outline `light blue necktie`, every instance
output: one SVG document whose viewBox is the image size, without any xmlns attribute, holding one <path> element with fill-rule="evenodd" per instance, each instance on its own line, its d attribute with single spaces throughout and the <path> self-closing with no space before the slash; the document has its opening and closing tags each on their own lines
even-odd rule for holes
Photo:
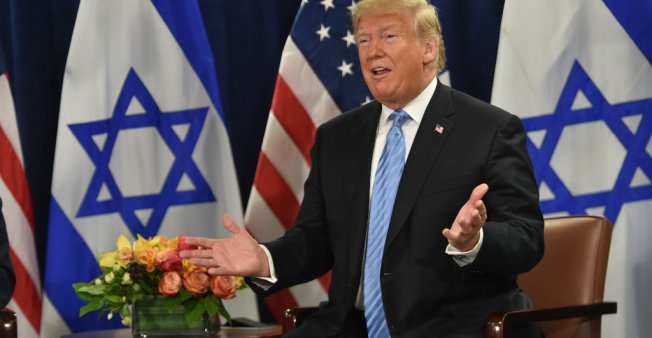
<svg viewBox="0 0 652 338">
<path fill-rule="evenodd" d="M 405 140 L 400 126 L 410 117 L 404 110 L 396 110 L 390 116 L 393 123 L 388 133 L 386 143 L 381 156 L 376 173 L 372 192 L 365 258 L 363 291 L 365 314 L 369 338 L 385 338 L 390 337 L 383 306 L 380 282 L 381 265 L 386 236 L 398 188 L 404 165 L 405 153 Z"/>
</svg>

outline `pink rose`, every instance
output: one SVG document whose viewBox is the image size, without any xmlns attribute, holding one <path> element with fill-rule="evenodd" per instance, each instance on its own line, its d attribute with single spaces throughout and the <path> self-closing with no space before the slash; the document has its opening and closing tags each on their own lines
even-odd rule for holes
<svg viewBox="0 0 652 338">
<path fill-rule="evenodd" d="M 209 287 L 209 277 L 205 269 L 201 268 L 189 270 L 183 274 L 183 286 L 194 295 L 199 295 L 203 294 L 207 292 Z"/>
<path fill-rule="evenodd" d="M 197 249 L 197 246 L 193 245 L 190 245 L 186 243 L 186 236 L 184 235 L 179 235 L 178 240 L 178 244 L 177 249 L 178 251 L 189 250 L 193 250 Z"/>
<path fill-rule="evenodd" d="M 210 288 L 213 294 L 218 297 L 228 300 L 234 298 L 236 293 L 237 287 L 237 282 L 235 277 L 231 276 L 212 276 L 210 280 Z"/>
<path fill-rule="evenodd" d="M 165 295 L 176 295 L 179 291 L 181 287 L 182 283 L 181 277 L 178 272 L 174 271 L 169 271 L 163 273 L 159 282 L 159 293 Z"/>
<path fill-rule="evenodd" d="M 164 271 L 170 271 L 179 270 L 182 266 L 182 260 L 178 252 L 169 249 L 165 249 L 157 253 L 156 258 L 156 262 L 160 268 Z"/>
</svg>

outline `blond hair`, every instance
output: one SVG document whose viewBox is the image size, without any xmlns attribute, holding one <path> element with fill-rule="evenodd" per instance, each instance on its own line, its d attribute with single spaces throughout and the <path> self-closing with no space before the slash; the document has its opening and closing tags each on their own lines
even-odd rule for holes
<svg viewBox="0 0 652 338">
<path fill-rule="evenodd" d="M 413 14 L 415 21 L 415 28 L 417 37 L 423 40 L 433 38 L 437 41 L 438 49 L 438 55 L 432 63 L 438 72 L 442 70 L 446 63 L 445 49 L 440 22 L 435 7 L 431 5 L 425 0 L 361 0 L 355 7 L 352 13 L 352 22 L 354 30 L 357 34 L 358 22 L 363 14 L 392 14 L 403 13 L 407 11 Z"/>
</svg>

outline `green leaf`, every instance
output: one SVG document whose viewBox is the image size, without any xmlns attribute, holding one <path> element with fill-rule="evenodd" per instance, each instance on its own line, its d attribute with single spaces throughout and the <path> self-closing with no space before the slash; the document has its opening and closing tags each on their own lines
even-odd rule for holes
<svg viewBox="0 0 652 338">
<path fill-rule="evenodd" d="M 84 315 L 89 312 L 93 311 L 98 310 L 103 307 L 104 303 L 101 299 L 97 299 L 95 300 L 90 302 L 86 305 L 81 308 L 80 307 L 79 315 L 80 317 Z"/>
<path fill-rule="evenodd" d="M 163 304 L 166 310 L 170 311 L 180 305 L 184 300 L 181 294 L 176 294 L 178 295 L 170 296 L 166 297 Z"/>
<path fill-rule="evenodd" d="M 96 295 L 92 295 L 85 293 L 77 293 L 77 296 L 81 299 L 87 302 L 93 301 L 93 300 L 98 299 L 102 299 L 105 297 L 102 295 L 98 296 Z"/>
<path fill-rule="evenodd" d="M 82 282 L 80 283 L 76 283 L 72 284 L 73 289 L 76 291 L 80 288 L 87 285 L 89 283 Z"/>
<path fill-rule="evenodd" d="M 124 304 L 120 310 L 119 313 L 122 318 L 129 317 L 131 316 L 131 309 L 129 305 L 130 304 Z"/>
<path fill-rule="evenodd" d="M 184 301 L 185 301 L 193 297 L 192 293 L 187 290 L 188 289 L 182 288 L 181 288 L 179 292 L 183 300 Z"/>
<path fill-rule="evenodd" d="M 202 316 L 205 311 L 204 307 L 203 302 L 199 301 L 194 301 L 196 302 L 189 302 L 186 306 L 186 310 L 185 317 L 188 324 L 190 325 L 193 323 L 198 321 Z"/>
<path fill-rule="evenodd" d="M 126 302 L 123 300 L 123 296 L 115 295 L 107 295 L 106 298 L 109 302 L 113 303 L 117 303 L 120 304 Z"/>
<path fill-rule="evenodd" d="M 138 283 L 141 287 L 145 294 L 156 294 L 153 287 L 149 285 L 146 281 L 140 280 L 139 279 Z"/>
<path fill-rule="evenodd" d="M 219 309 L 218 311 L 221 316 L 230 324 L 231 322 L 231 317 L 223 303 L 221 299 L 217 299 L 219 300 Z"/>
<path fill-rule="evenodd" d="M 212 317 L 218 312 L 221 305 L 221 302 L 219 298 L 211 295 L 207 295 L 207 296 L 203 298 L 204 306 L 210 317 Z"/>
<path fill-rule="evenodd" d="M 86 293 L 92 295 L 103 295 L 105 292 L 105 288 L 104 286 L 100 286 L 93 284 L 88 284 L 80 286 L 76 289 L 77 294 L 78 293 Z"/>
</svg>

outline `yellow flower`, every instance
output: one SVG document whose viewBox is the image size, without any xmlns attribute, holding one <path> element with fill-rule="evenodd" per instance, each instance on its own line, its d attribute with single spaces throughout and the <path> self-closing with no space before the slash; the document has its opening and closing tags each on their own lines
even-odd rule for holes
<svg viewBox="0 0 652 338">
<path fill-rule="evenodd" d="M 102 255 L 99 262 L 100 266 L 106 268 L 114 268 L 116 263 L 125 268 L 127 264 L 133 261 L 133 253 L 131 249 L 131 244 L 127 238 L 123 235 L 120 235 L 117 241 L 117 250 L 112 252 L 107 252 Z"/>
<path fill-rule="evenodd" d="M 246 287 L 245 280 L 243 277 L 241 277 L 237 276 L 235 277 L 236 281 L 236 287 L 239 291 L 240 290 Z"/>
<path fill-rule="evenodd" d="M 107 268 L 111 268 L 115 265 L 116 261 L 116 252 L 107 252 L 102 255 L 99 261 L 99 263 L 100 267 Z"/>
</svg>

